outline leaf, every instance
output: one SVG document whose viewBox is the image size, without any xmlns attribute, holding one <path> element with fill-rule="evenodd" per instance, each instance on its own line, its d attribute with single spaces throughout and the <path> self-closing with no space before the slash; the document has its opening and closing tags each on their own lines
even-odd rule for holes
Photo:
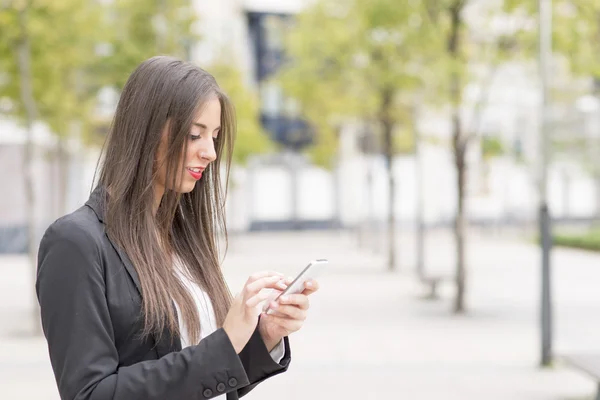
<svg viewBox="0 0 600 400">
<path fill-rule="evenodd" d="M 215 77 L 221 87 L 231 100 L 236 109 L 237 125 L 237 135 L 234 148 L 233 163 L 244 165 L 252 155 L 263 153 L 273 149 L 273 144 L 260 124 L 259 117 L 258 100 L 256 94 L 248 87 L 244 83 L 240 71 L 229 62 L 225 61 L 230 58 L 225 56 L 220 56 L 214 64 L 206 69 Z"/>
<path fill-rule="evenodd" d="M 315 128 L 317 135 L 315 147 L 309 151 L 314 159 L 325 165 L 335 158 L 338 138 L 336 133 L 342 120 L 375 121 L 382 124 L 382 118 L 388 119 L 395 127 L 396 144 L 393 149 L 398 152 L 410 151 L 413 147 L 410 130 L 403 128 L 410 124 L 409 110 L 418 93 L 421 98 L 427 87 L 439 87 L 445 84 L 436 70 L 442 66 L 431 61 L 439 59 L 439 51 L 444 46 L 437 28 L 421 16 L 425 4 L 421 1 L 409 1 L 400 8 L 395 0 L 376 0 L 370 1 L 346 0 L 333 3 L 321 1 L 316 2 L 299 15 L 285 42 L 290 61 L 279 73 L 277 80 L 287 94 L 300 102 L 303 114 Z M 392 93 L 392 103 L 382 103 L 382 93 Z M 433 66 L 434 70 L 428 70 L 425 65 Z"/>
</svg>

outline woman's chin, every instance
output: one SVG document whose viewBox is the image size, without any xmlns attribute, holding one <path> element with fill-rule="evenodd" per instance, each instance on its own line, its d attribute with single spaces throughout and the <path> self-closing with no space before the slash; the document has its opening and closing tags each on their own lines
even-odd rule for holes
<svg viewBox="0 0 600 400">
<path fill-rule="evenodd" d="M 189 193 L 193 191 L 195 187 L 196 183 L 196 181 L 192 181 L 194 182 L 185 182 L 182 186 L 181 184 L 179 192 L 182 193 Z"/>
<path fill-rule="evenodd" d="M 175 187 L 175 191 L 180 194 L 182 194 L 189 193 L 193 191 L 197 183 L 197 181 L 193 179 L 187 179 L 187 177 L 182 181 L 184 182 L 179 182 Z"/>
</svg>

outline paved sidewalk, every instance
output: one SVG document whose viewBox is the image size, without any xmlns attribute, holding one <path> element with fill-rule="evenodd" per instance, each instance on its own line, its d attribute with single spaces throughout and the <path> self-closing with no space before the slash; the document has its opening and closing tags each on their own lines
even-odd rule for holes
<svg viewBox="0 0 600 400">
<path fill-rule="evenodd" d="M 237 291 L 249 274 L 257 270 L 272 268 L 293 276 L 309 259 L 327 257 L 332 265 L 320 281 L 323 289 L 312 298 L 311 314 L 304 329 L 292 338 L 293 363 L 289 371 L 262 384 L 247 396 L 247 400 L 344 399 L 405 399 L 418 400 L 447 399 L 568 400 L 583 399 L 593 393 L 596 385 L 584 376 L 559 364 L 551 370 L 538 370 L 538 332 L 539 254 L 535 246 L 499 238 L 472 236 L 467 249 L 470 269 L 468 300 L 470 311 L 465 317 L 450 314 L 452 289 L 450 285 L 442 287 L 442 299 L 434 302 L 423 300 L 424 290 L 416 283 L 411 265 L 414 260 L 412 237 L 403 234 L 399 240 L 400 272 L 392 274 L 386 272 L 382 256 L 358 248 L 354 235 L 349 233 L 305 232 L 246 235 L 234 238 L 224 265 L 226 275 L 233 291 Z M 58 400 L 43 338 L 26 337 L 27 314 L 32 298 L 30 279 L 22 257 L 0 256 L 0 399 Z M 556 339 L 556 351 L 600 350 L 600 255 L 559 249 L 554 255 L 555 267 L 554 279 Z M 453 263 L 452 243 L 448 234 L 435 233 L 429 236 L 427 245 L 428 263 L 432 268 L 450 270 Z"/>
</svg>

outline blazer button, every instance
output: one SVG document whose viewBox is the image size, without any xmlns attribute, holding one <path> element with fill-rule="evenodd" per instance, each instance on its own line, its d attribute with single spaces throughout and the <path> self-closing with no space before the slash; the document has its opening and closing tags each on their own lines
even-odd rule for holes
<svg viewBox="0 0 600 400">
<path fill-rule="evenodd" d="M 228 380 L 228 383 L 230 387 L 234 387 L 238 385 L 238 382 L 236 378 L 233 377 Z"/>
<path fill-rule="evenodd" d="M 207 398 L 211 397 L 213 394 L 212 390 L 207 388 L 203 392 L 204 397 Z"/>
<path fill-rule="evenodd" d="M 216 388 L 219 393 L 223 393 L 224 392 L 226 388 L 225 384 L 221 382 L 220 384 L 219 382 Z"/>
</svg>

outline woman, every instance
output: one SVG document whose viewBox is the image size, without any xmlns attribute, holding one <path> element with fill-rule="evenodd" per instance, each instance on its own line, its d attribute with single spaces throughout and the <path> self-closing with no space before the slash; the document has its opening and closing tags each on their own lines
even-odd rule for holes
<svg viewBox="0 0 600 400">
<path fill-rule="evenodd" d="M 239 294 L 232 300 L 219 265 L 216 233 L 218 228 L 224 229 L 223 197 L 219 175 L 221 155 L 231 160 L 235 123 L 233 108 L 210 74 L 191 64 L 167 57 L 155 57 L 142 63 L 131 75 L 122 93 L 107 142 L 98 185 L 84 206 L 51 224 L 40 243 L 36 289 L 41 309 L 42 324 L 49 347 L 50 358 L 62 399 L 91 400 L 189 400 L 214 398 L 236 399 L 247 393 L 260 382 L 286 370 L 290 362 L 290 350 L 287 336 L 301 327 L 308 308 L 308 295 L 318 289 L 313 280 L 304 292 L 272 305 L 278 312 L 272 316 L 261 313 L 262 305 L 274 291 L 278 292 L 290 284 L 275 272 L 259 272 L 249 278 Z"/>
</svg>

